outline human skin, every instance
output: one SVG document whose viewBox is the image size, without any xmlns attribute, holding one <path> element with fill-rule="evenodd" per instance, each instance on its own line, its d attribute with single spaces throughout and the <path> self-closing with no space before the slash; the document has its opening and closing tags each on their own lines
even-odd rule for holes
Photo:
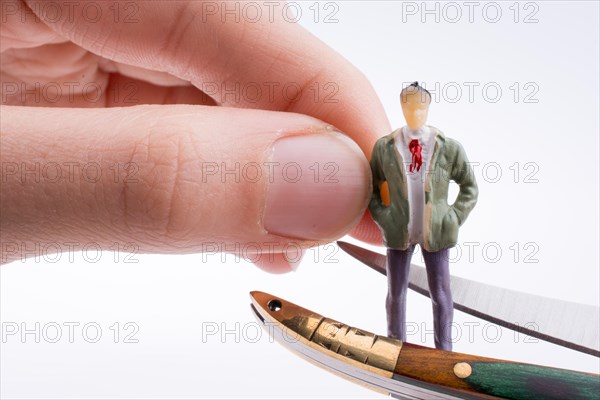
<svg viewBox="0 0 600 400">
<path fill-rule="evenodd" d="M 372 86 L 354 66 L 298 25 L 284 21 L 277 12 L 273 21 L 265 18 L 257 22 L 222 23 L 220 15 L 205 15 L 201 1 L 161 2 L 138 2 L 134 22 L 114 17 L 113 2 L 94 2 L 101 10 L 101 19 L 92 23 L 80 12 L 68 12 L 69 2 L 52 2 L 62 8 L 61 19 L 47 14 L 41 1 L 7 1 L 2 3 L 0 79 L 3 87 L 0 124 L 2 165 L 83 165 L 99 162 L 102 178 L 98 181 L 29 179 L 10 168 L 2 174 L 0 231 L 3 242 L 28 247 L 56 242 L 94 242 L 104 246 L 116 241 L 138 243 L 140 253 L 188 253 L 202 251 L 207 243 L 219 243 L 225 248 L 247 243 L 277 243 L 269 257 L 262 257 L 255 264 L 270 272 L 286 272 L 297 266 L 277 251 L 292 243 L 304 247 L 333 240 L 347 233 L 365 242 L 381 244 L 380 232 L 364 209 L 371 193 L 367 159 L 376 139 L 391 130 L 385 114 Z M 307 178 L 291 186 L 287 181 L 238 182 L 228 179 L 205 182 L 201 170 L 207 166 L 273 162 L 297 162 L 305 172 L 312 165 L 336 164 L 338 182 L 316 183 Z M 328 82 L 336 85 L 335 103 L 315 98 L 314 91 L 304 90 L 292 101 L 280 91 L 257 99 L 229 95 L 222 91 L 237 84 L 245 87 L 266 82 L 280 87 L 291 81 L 306 89 Z M 37 84 L 46 87 L 72 85 L 59 98 L 26 92 Z M 135 184 L 114 173 L 114 168 L 125 163 L 136 164 Z M 84 89 L 88 83 L 101 87 L 100 97 L 91 102 Z M 2 255 L 3 263 L 21 258 L 18 252 Z M 123 95 L 128 88 L 135 88 L 134 96 Z M 206 83 L 214 84 L 209 96 Z"/>
</svg>

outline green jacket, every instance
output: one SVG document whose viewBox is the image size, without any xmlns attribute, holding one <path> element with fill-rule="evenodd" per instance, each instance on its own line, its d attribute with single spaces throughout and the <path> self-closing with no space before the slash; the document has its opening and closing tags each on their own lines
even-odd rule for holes
<svg viewBox="0 0 600 400">
<path fill-rule="evenodd" d="M 460 143 L 444 136 L 442 132 L 430 126 L 436 136 L 435 145 L 426 177 L 425 186 L 425 200 L 423 230 L 423 247 L 428 251 L 437 251 L 454 246 L 457 242 L 459 226 L 463 224 L 476 203 L 478 194 L 478 189 L 473 172 L 469 165 L 465 152 Z M 373 180 L 373 194 L 369 205 L 369 209 L 373 218 L 382 231 L 385 244 L 388 248 L 406 250 L 409 246 L 408 222 L 409 216 L 409 203 L 407 197 L 407 189 L 405 165 L 395 143 L 395 136 L 398 131 L 378 139 L 372 152 L 371 165 Z M 454 181 L 460 186 L 460 191 L 453 205 L 448 205 L 448 191 L 450 179 Z M 380 185 L 387 180 L 390 197 L 389 207 L 382 202 L 380 191 Z"/>
</svg>

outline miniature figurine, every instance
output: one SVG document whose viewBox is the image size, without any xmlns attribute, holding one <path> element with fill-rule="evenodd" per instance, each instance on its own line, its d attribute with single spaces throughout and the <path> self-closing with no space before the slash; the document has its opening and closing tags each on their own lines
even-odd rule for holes
<svg viewBox="0 0 600 400">
<path fill-rule="evenodd" d="M 455 140 L 445 137 L 441 131 L 425 124 L 432 95 L 415 81 L 401 92 L 400 102 L 407 125 L 378 140 L 374 147 L 371 160 L 373 179 L 373 195 L 368 208 L 373 218 L 381 230 L 387 250 L 387 261 L 388 293 L 386 301 L 388 336 L 406 341 L 405 319 L 409 269 L 415 245 L 420 245 L 425 263 L 433 308 L 435 345 L 437 349 L 452 350 L 451 327 L 453 316 L 453 302 L 450 290 L 449 259 L 449 249 L 457 243 L 458 230 L 476 204 L 478 193 L 477 185 L 462 146 Z M 459 184 L 460 192 L 452 205 L 448 204 L 448 191 L 450 179 Z"/>
</svg>

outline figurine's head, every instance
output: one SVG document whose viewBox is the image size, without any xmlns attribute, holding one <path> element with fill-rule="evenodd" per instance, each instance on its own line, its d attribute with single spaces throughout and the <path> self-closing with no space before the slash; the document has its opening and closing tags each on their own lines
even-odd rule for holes
<svg viewBox="0 0 600 400">
<path fill-rule="evenodd" d="M 425 123 L 427 119 L 429 105 L 431 102 L 431 96 L 429 92 L 418 84 L 418 82 L 413 82 L 412 84 L 403 89 L 400 95 L 400 100 L 404 116 L 408 126 L 410 129 L 417 130 L 421 128 Z"/>
</svg>

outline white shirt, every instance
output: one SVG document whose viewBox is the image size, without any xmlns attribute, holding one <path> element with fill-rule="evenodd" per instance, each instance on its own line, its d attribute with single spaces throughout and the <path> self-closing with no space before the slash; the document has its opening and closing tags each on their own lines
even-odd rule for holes
<svg viewBox="0 0 600 400">
<path fill-rule="evenodd" d="M 407 185 L 409 208 L 409 212 L 408 231 L 410 244 L 423 244 L 423 230 L 425 195 L 425 181 L 430 164 L 435 144 L 435 135 L 429 127 L 424 126 L 418 130 L 413 130 L 405 126 L 397 132 L 395 139 L 396 146 L 402 158 L 405 171 L 407 178 Z M 412 155 L 409 149 L 409 142 L 414 139 L 418 139 L 421 146 L 422 164 L 419 171 L 410 172 L 409 168 L 412 161 Z"/>
</svg>

